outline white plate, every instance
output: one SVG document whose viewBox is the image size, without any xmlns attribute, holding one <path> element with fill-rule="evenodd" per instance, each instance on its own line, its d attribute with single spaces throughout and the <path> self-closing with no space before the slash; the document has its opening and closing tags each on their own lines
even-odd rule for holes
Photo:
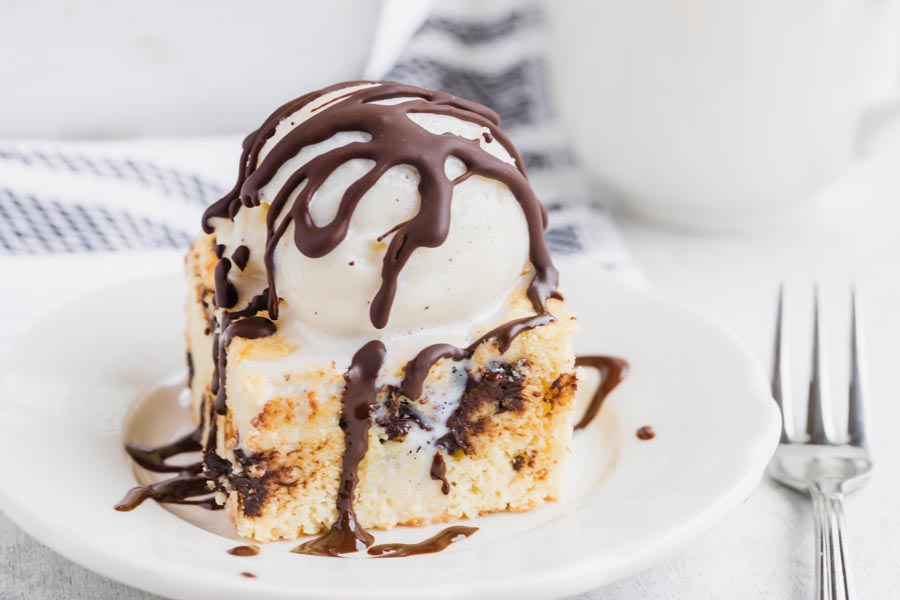
<svg viewBox="0 0 900 600">
<path fill-rule="evenodd" d="M 222 513 L 182 507 L 173 511 L 150 501 L 127 514 L 111 508 L 136 480 L 132 465 L 122 448 L 123 436 L 160 443 L 173 424 L 189 429 L 187 418 L 175 400 L 172 376 L 183 372 L 183 287 L 180 274 L 126 284 L 80 300 L 43 321 L 22 339 L 0 379 L 0 453 L 5 467 L 0 482 L 0 508 L 31 535 L 77 563 L 127 584 L 176 598 L 315 598 L 562 597 L 606 584 L 653 564 L 713 526 L 742 502 L 758 483 L 779 436 L 779 417 L 760 368 L 746 347 L 733 335 L 693 311 L 653 293 L 632 288 L 584 263 L 561 263 L 563 289 L 579 315 L 583 331 L 575 343 L 578 352 L 622 355 L 632 364 L 627 380 L 609 399 L 596 422 L 576 434 L 564 498 L 528 513 L 494 515 L 476 519 L 480 532 L 439 554 L 388 560 L 308 557 L 289 553 L 292 543 L 268 544 L 256 558 L 233 557 L 225 552 L 238 541 Z M 376 532 L 378 542 L 422 540 L 439 530 L 440 526 Z M 652 441 L 637 440 L 635 430 L 650 424 L 658 434 Z"/>
</svg>

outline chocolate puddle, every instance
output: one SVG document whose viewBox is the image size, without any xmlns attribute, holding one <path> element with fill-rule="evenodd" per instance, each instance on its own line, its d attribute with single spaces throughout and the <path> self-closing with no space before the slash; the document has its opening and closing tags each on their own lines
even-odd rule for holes
<svg viewBox="0 0 900 600">
<path fill-rule="evenodd" d="M 198 463 L 190 465 L 171 465 L 166 463 L 167 459 L 181 454 L 201 451 L 203 446 L 200 441 L 200 429 L 195 430 L 172 442 L 156 447 L 146 447 L 129 444 L 125 446 L 126 451 L 136 463 L 146 469 L 156 472 L 194 472 L 197 468 Z"/>
<path fill-rule="evenodd" d="M 114 506 L 115 510 L 122 512 L 131 511 L 148 499 L 152 499 L 161 503 L 168 503 L 199 506 L 211 510 L 218 510 L 224 508 L 216 503 L 214 498 L 192 499 L 201 496 L 209 496 L 212 492 L 207 485 L 209 481 L 204 475 L 180 474 L 174 477 L 146 486 L 137 486 L 128 491 L 125 497 Z"/>
<path fill-rule="evenodd" d="M 478 531 L 478 527 L 453 526 L 445 529 L 436 535 L 421 542 L 412 544 L 392 543 L 373 546 L 368 550 L 368 554 L 381 558 L 393 558 L 440 552 L 456 541 L 460 541 L 460 537 L 467 538 Z"/>
<path fill-rule="evenodd" d="M 576 357 L 575 365 L 597 369 L 600 373 L 601 381 L 582 417 L 575 426 L 576 430 L 584 428 L 591 423 L 598 413 L 605 399 L 623 380 L 628 373 L 629 363 L 620 357 L 602 356 L 582 356 Z"/>
<path fill-rule="evenodd" d="M 243 557 L 250 557 L 258 555 L 260 551 L 260 547 L 256 545 L 240 545 L 227 550 L 227 553 L 234 556 Z"/>
<path fill-rule="evenodd" d="M 651 440 L 655 438 L 656 434 L 651 426 L 641 426 L 636 432 L 636 437 L 642 441 L 646 441 Z"/>
<path fill-rule="evenodd" d="M 172 465 L 165 462 L 170 458 L 188 453 L 199 452 L 202 448 L 201 440 L 202 426 L 174 441 L 155 447 L 148 447 L 126 444 L 125 450 L 137 464 L 149 471 L 163 473 L 178 473 L 174 477 L 146 486 L 137 486 L 128 491 L 124 498 L 113 507 L 118 511 L 132 511 L 149 498 L 162 503 L 194 505 L 211 510 L 217 510 L 223 508 L 215 503 L 213 497 L 199 498 L 203 496 L 210 496 L 213 491 L 208 485 L 208 479 L 202 474 L 203 464 L 199 461 L 181 465 Z"/>
</svg>

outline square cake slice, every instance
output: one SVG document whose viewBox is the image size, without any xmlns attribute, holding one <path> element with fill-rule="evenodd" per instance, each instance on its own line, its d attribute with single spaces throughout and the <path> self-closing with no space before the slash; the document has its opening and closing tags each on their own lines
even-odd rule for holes
<svg viewBox="0 0 900 600">
<path fill-rule="evenodd" d="M 203 214 L 204 233 L 188 253 L 188 328 L 192 405 L 204 454 L 202 471 L 240 534 L 262 542 L 323 533 L 294 551 L 335 556 L 369 547 L 374 539 L 366 530 L 449 521 L 497 511 L 522 511 L 558 497 L 571 434 L 576 378 L 570 339 L 577 324 L 557 288 L 558 280 L 544 237 L 548 216 L 531 188 L 517 151 L 499 127 L 499 117 L 486 107 L 443 93 L 391 82 L 351 82 L 313 92 L 283 105 L 244 141 L 236 186 Z"/>
<path fill-rule="evenodd" d="M 401 387 L 407 367 L 381 375 L 366 437 L 367 450 L 359 465 L 354 507 L 362 528 L 388 528 L 398 525 L 419 525 L 473 517 L 490 512 L 526 510 L 559 496 L 562 483 L 562 466 L 572 434 L 572 414 L 576 384 L 570 338 L 577 324 L 562 300 L 550 300 L 548 307 L 556 321 L 520 333 L 502 353 L 495 338 L 482 342 L 468 360 L 439 359 L 429 370 L 417 398 L 410 398 Z M 217 417 L 215 452 L 221 459 L 215 477 L 229 516 L 241 535 L 261 542 L 326 532 L 338 518 L 337 500 L 347 439 L 341 425 L 345 375 L 333 362 L 309 368 L 296 358 L 303 350 L 277 334 L 257 339 L 234 337 L 226 347 L 226 413 Z M 192 392 L 194 414 L 212 410 L 214 400 L 209 383 L 212 373 L 212 268 L 216 260 L 210 237 L 198 240 L 188 257 L 188 276 L 190 280 L 188 342 L 194 365 Z M 511 319 L 527 317 L 531 306 L 523 296 L 508 306 Z"/>
</svg>

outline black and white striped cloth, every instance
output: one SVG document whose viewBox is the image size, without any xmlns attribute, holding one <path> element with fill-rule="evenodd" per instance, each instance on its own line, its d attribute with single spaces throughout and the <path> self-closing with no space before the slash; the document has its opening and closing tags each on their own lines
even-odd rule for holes
<svg viewBox="0 0 900 600">
<path fill-rule="evenodd" d="M 134 249 L 185 248 L 198 232 L 201 209 L 222 195 L 232 182 L 238 145 L 237 137 L 208 139 L 140 141 L 109 143 L 0 142 L 0 255 L 95 252 Z M 551 222 L 547 235 L 552 250 L 558 254 L 588 253 L 613 270 L 630 264 L 628 255 L 603 204 L 591 190 L 556 123 L 543 53 L 543 18 L 537 6 L 511 2 L 478 17 L 460 11 L 458 3 L 438 2 L 407 44 L 400 57 L 384 78 L 443 90 L 489 105 L 501 115 L 504 127 L 520 150 L 530 179 L 550 212 Z"/>
</svg>

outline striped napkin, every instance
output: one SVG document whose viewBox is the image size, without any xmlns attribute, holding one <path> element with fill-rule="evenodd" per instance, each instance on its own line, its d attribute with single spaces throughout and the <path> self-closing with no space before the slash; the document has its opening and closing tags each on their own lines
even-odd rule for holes
<svg viewBox="0 0 900 600">
<path fill-rule="evenodd" d="M 234 179 L 240 140 L 235 137 L 79 143 L 45 142 L 0 142 L 0 255 L 28 255 L 54 253 L 91 253 L 138 249 L 185 248 L 199 230 L 199 215 L 203 208 L 229 189 Z M 530 180 L 552 216 L 547 236 L 552 250 L 558 254 L 587 253 L 612 269 L 629 265 L 627 253 L 598 194 L 592 193 L 555 120 L 543 53 L 543 20 L 537 6 L 515 2 L 438 2 L 412 35 L 388 71 L 370 65 L 368 75 L 443 90 L 486 104 L 501 114 L 504 128 L 520 149 Z M 388 41 L 396 43 L 395 18 L 410 12 L 409 3 L 388 0 L 374 54 Z"/>
</svg>

